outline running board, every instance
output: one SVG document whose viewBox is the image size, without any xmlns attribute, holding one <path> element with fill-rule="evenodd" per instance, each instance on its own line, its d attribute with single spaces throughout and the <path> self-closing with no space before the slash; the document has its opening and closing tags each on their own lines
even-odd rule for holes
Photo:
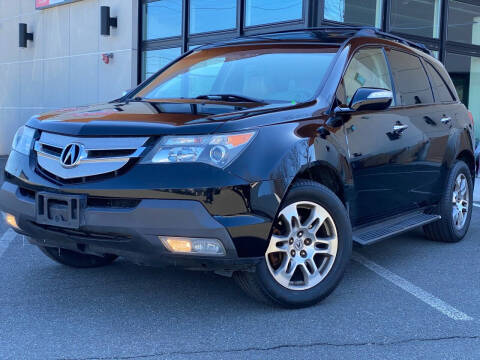
<svg viewBox="0 0 480 360">
<path fill-rule="evenodd" d="M 370 245 L 390 237 L 395 236 L 441 219 L 440 215 L 425 214 L 424 212 L 415 212 L 389 219 L 382 222 L 355 229 L 353 233 L 353 241 L 363 246 Z"/>
</svg>

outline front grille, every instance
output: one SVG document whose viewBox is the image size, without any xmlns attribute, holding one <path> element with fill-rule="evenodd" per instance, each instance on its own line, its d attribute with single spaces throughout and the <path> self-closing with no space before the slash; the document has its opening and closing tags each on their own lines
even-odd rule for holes
<svg viewBox="0 0 480 360">
<path fill-rule="evenodd" d="M 86 203 L 87 209 L 90 208 L 127 209 L 132 209 L 137 208 L 141 201 L 140 199 L 118 198 L 99 197 L 91 196 L 87 196 L 87 200 Z M 36 191 L 23 187 L 19 187 L 19 192 L 22 196 L 31 200 L 36 200 Z"/>
<path fill-rule="evenodd" d="M 141 200 L 135 199 L 121 199 L 97 197 L 91 197 L 89 196 L 87 200 L 87 207 L 106 208 L 130 209 L 136 208 L 140 204 Z"/>
<path fill-rule="evenodd" d="M 48 231 L 52 231 L 80 239 L 97 240 L 102 241 L 125 242 L 131 240 L 133 236 L 123 234 L 109 233 L 91 232 L 69 229 L 46 225 L 39 224 L 31 222 L 31 224 L 37 227 L 44 229 Z"/>
<path fill-rule="evenodd" d="M 37 156 L 37 163 L 40 170 L 47 175 L 57 180 L 62 180 L 69 181 L 117 173 L 129 163 L 133 159 L 137 159 L 142 155 L 145 150 L 148 137 L 73 137 L 43 132 L 38 140 L 35 144 L 35 149 Z M 72 164 L 67 164 L 62 160 L 62 152 L 72 144 L 78 145 L 78 151 L 74 153 L 75 159 Z"/>
<path fill-rule="evenodd" d="M 19 190 L 19 191 L 22 196 L 30 199 L 33 200 L 35 199 L 36 195 L 35 191 L 25 188 L 20 187 Z"/>
</svg>

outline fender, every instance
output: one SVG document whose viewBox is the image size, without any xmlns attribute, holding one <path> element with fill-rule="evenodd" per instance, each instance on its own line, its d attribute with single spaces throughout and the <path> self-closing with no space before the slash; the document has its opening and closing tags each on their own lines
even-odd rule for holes
<svg viewBox="0 0 480 360">
<path fill-rule="evenodd" d="M 444 163 L 446 171 L 450 169 L 458 158 L 460 154 L 466 152 L 474 159 L 474 149 L 471 132 L 466 128 L 455 128 L 451 133 L 448 140 Z"/>
</svg>

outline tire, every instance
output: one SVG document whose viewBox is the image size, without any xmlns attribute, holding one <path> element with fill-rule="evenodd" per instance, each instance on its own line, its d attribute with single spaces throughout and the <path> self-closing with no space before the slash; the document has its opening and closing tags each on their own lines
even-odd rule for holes
<svg viewBox="0 0 480 360">
<path fill-rule="evenodd" d="M 441 215 L 441 220 L 435 222 L 424 226 L 424 231 L 427 237 L 434 241 L 452 243 L 461 241 L 465 236 L 469 228 L 472 214 L 473 204 L 473 184 L 472 175 L 469 168 L 465 162 L 461 161 L 456 161 L 450 171 L 446 183 L 446 187 L 438 206 L 439 215 Z M 457 219 L 454 215 L 454 206 L 453 199 L 455 195 L 456 185 L 456 180 L 463 177 L 468 187 L 465 192 L 467 203 L 462 205 L 466 208 L 466 214 L 462 215 L 464 219 L 463 225 L 458 223 Z M 460 227 L 456 225 L 461 225 Z"/>
<path fill-rule="evenodd" d="M 259 301 L 288 308 L 299 308 L 314 305 L 328 296 L 336 287 L 342 278 L 352 252 L 352 235 L 351 224 L 346 209 L 338 197 L 328 188 L 318 183 L 308 180 L 301 180 L 294 183 L 284 200 L 274 225 L 273 233 L 264 260 L 257 265 L 254 272 L 238 272 L 234 274 L 234 278 L 240 287 L 253 298 Z M 291 215 L 291 209 L 298 209 L 299 218 L 299 225 Z M 313 226 L 308 226 L 318 213 L 317 219 L 325 219 L 321 225 L 319 220 L 313 220 Z M 291 252 L 296 249 L 294 257 Z M 293 221 L 287 221 L 287 217 Z"/>
<path fill-rule="evenodd" d="M 107 255 L 103 256 L 103 257 L 85 254 L 65 249 L 39 246 L 39 249 L 48 257 L 56 262 L 66 266 L 77 268 L 91 268 L 100 267 L 112 264 L 116 260 L 117 256 L 113 255 Z"/>
</svg>

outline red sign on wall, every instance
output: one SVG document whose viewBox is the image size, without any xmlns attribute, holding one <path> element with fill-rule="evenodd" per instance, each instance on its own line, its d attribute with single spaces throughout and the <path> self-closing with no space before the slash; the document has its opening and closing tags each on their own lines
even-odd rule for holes
<svg viewBox="0 0 480 360">
<path fill-rule="evenodd" d="M 36 9 L 42 9 L 54 6 L 59 5 L 70 3 L 76 1 L 80 1 L 78 0 L 35 0 Z"/>
<path fill-rule="evenodd" d="M 36 8 L 38 8 L 45 7 L 50 5 L 50 0 L 36 0 Z"/>
</svg>

